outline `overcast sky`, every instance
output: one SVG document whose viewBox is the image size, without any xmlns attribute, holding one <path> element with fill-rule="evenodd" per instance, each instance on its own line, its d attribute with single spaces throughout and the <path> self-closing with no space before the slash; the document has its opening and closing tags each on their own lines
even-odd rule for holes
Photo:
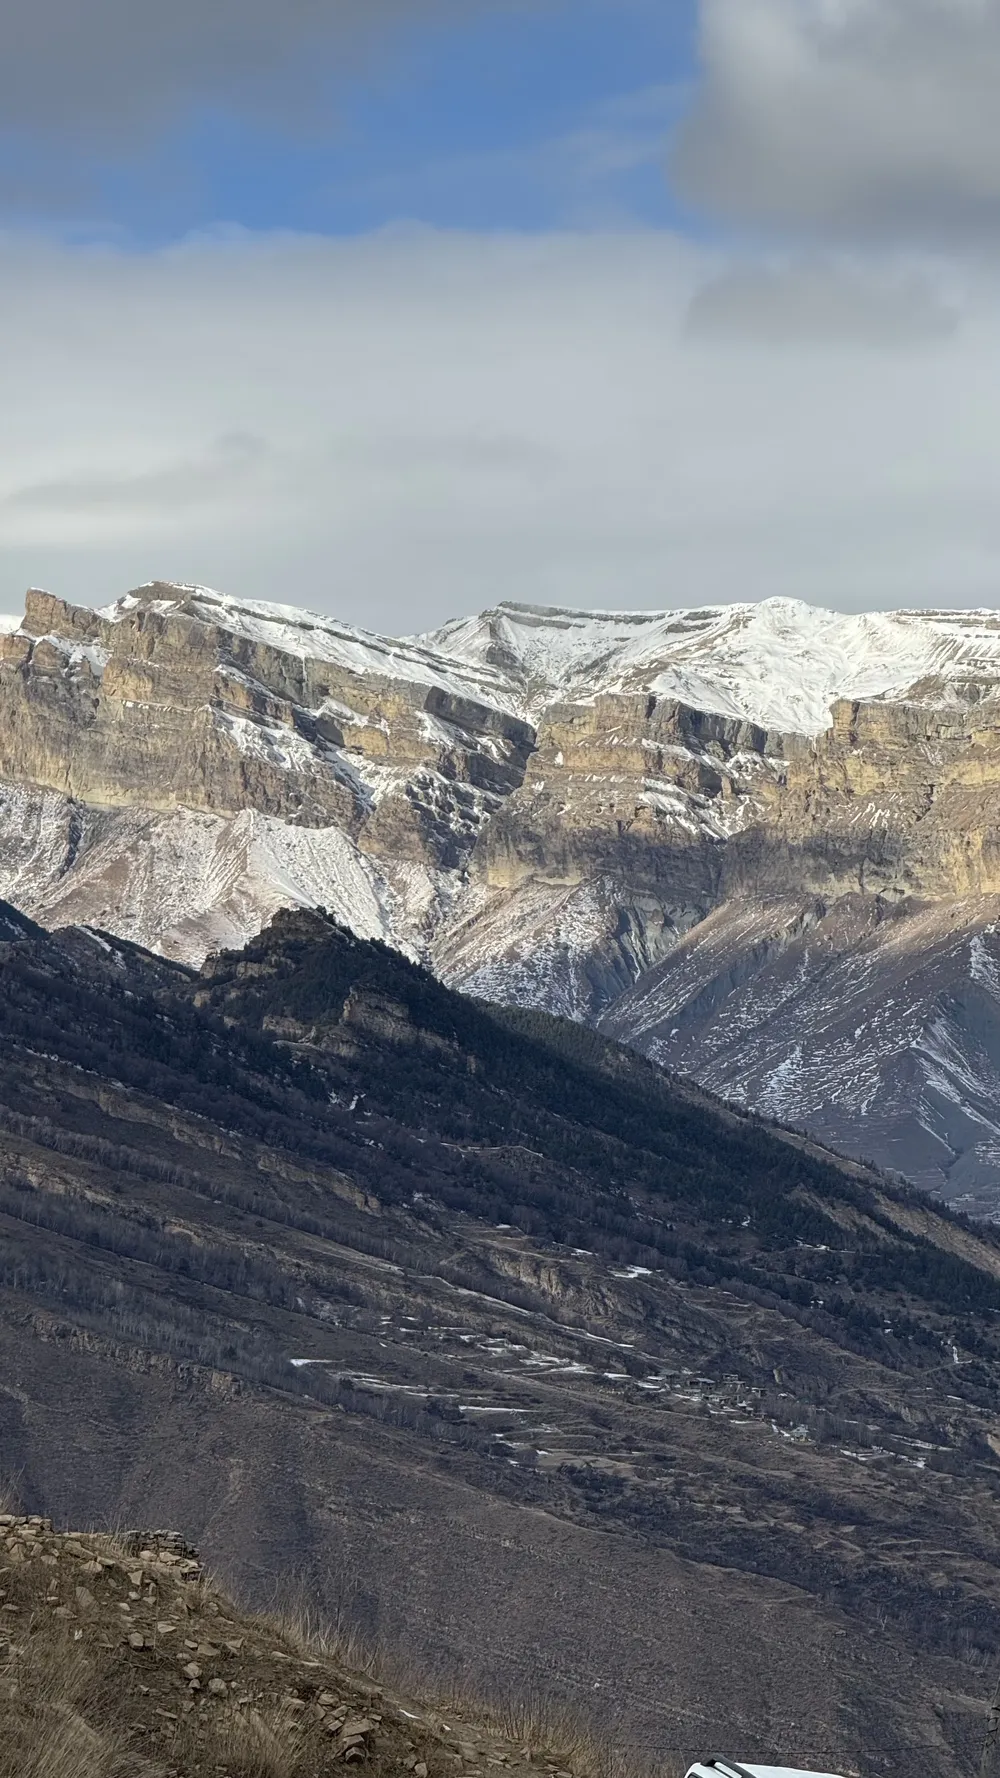
<svg viewBox="0 0 1000 1778">
<path fill-rule="evenodd" d="M 838 606 L 1000 604 L 1000 0 L 426 0 L 6 0 L 0 49 L 0 607 L 16 609 L 27 583 L 100 602 L 147 578 L 174 577 L 315 607 L 385 629 L 413 631 L 504 598 L 587 606 L 673 606 L 783 594 Z"/>
</svg>

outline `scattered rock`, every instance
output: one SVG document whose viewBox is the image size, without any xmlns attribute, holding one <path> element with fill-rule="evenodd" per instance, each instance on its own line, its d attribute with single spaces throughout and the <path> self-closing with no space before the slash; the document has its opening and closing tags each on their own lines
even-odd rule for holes
<svg viewBox="0 0 1000 1778">
<path fill-rule="evenodd" d="M 438 1745 L 449 1729 L 382 1701 L 383 1687 L 340 1672 L 330 1661 L 270 1647 L 266 1624 L 240 1618 L 236 1608 L 209 1598 L 180 1571 L 188 1562 L 201 1574 L 195 1558 L 185 1554 L 157 1569 L 157 1538 L 127 1534 L 149 1556 L 141 1571 L 122 1552 L 122 1539 L 114 1540 L 115 1555 L 107 1555 L 107 1540 L 41 1534 L 42 1526 L 8 1519 L 0 1530 L 0 1610 L 15 1619 L 23 1611 L 30 1613 L 33 1646 L 47 1636 L 51 1645 L 85 1641 L 85 1660 L 118 1659 L 114 1685 L 133 1705 L 128 1739 L 136 1770 L 166 1778 L 234 1778 L 233 1761 L 221 1755 L 231 1712 L 247 1711 L 260 1718 L 267 1732 L 285 1734 L 301 1778 L 323 1778 L 349 1764 L 365 1765 L 375 1778 L 429 1778 L 429 1748 L 439 1749 L 431 1763 L 442 1776 L 453 1761 L 457 1771 L 480 1751 L 478 1743 L 457 1729 L 454 1749 Z M 121 1597 L 125 1583 L 146 1582 L 153 1571 L 160 1573 L 159 1587 L 130 1588 L 131 1603 Z M 0 1654 L 6 1662 L 24 1652 L 0 1638 Z M 61 1559 L 70 1603 L 61 1603 L 57 1569 Z M 225 1658 L 230 1677 L 225 1679 L 209 1665 Z M 86 1612 L 87 1631 L 65 1621 Z M 126 1671 L 133 1657 L 143 1664 Z M 221 1636 L 238 1626 L 243 1634 Z"/>
</svg>

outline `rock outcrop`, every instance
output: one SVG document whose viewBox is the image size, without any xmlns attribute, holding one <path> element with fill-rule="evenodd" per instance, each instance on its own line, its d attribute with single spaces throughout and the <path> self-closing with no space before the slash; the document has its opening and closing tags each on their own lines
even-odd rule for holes
<svg viewBox="0 0 1000 1778">
<path fill-rule="evenodd" d="M 407 1709 L 368 1676 L 345 1668 L 342 1651 L 291 1618 L 252 1616 L 205 1576 L 191 1546 L 174 1532 L 60 1533 L 46 1515 L 0 1512 L 0 1768 L 1 1778 L 43 1778 L 69 1771 L 86 1778 L 244 1778 L 252 1774 L 329 1778 L 353 1766 L 363 1778 L 482 1778 L 488 1766 L 550 1778 L 565 1765 L 566 1751 L 557 1745 L 529 1748 L 458 1710 L 447 1725 L 427 1706 Z M 592 1778 L 586 1760 L 572 1762 L 584 1778 Z"/>
</svg>

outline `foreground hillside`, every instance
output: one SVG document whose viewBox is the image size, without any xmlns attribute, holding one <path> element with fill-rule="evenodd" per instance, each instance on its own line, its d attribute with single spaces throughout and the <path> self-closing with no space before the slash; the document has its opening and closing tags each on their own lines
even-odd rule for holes
<svg viewBox="0 0 1000 1778">
<path fill-rule="evenodd" d="M 84 929 L 47 935 L 8 909 L 0 936 L 0 1452 L 32 1509 L 65 1523 L 175 1523 L 243 1593 L 267 1606 L 285 1587 L 439 1671 L 523 1692 L 538 1684 L 591 1713 L 616 1740 L 671 1758 L 720 1747 L 832 1770 L 960 1772 L 974 1763 L 1000 1632 L 999 1241 L 858 1167 L 740 1117 L 582 1027 L 465 1001 L 394 951 L 355 939 L 322 915 L 283 915 L 243 952 L 219 955 L 198 974 Z"/>
<path fill-rule="evenodd" d="M 0 636 L 0 894 L 48 925 L 89 922 L 189 963 L 251 937 L 280 906 L 326 906 L 362 937 L 380 937 L 426 959 L 449 984 L 500 1003 L 527 1005 L 595 1024 L 740 1103 L 803 1125 L 822 1140 L 894 1168 L 980 1215 L 1000 1208 L 1000 849 L 1000 616 L 990 611 L 841 615 L 785 600 L 662 613 L 587 613 L 504 605 L 421 638 L 388 639 L 294 607 L 248 603 L 197 587 L 151 583 L 95 612 L 32 590 L 21 624 Z"/>
<path fill-rule="evenodd" d="M 593 1750 L 569 1729 L 532 1721 L 530 1701 L 507 1722 L 472 1720 L 464 1712 L 402 1703 L 370 1676 L 346 1667 L 337 1639 L 310 1634 L 304 1624 L 247 1614 L 204 1574 L 194 1553 L 175 1533 L 60 1534 L 45 1517 L 0 1512 L 0 1577 L 3 1598 L 0 1637 L 0 1773 L 5 1778 L 327 1778 L 353 1765 L 361 1777 L 480 1778 L 488 1767 L 546 1778 L 571 1762 L 574 1772 L 596 1778 Z"/>
</svg>

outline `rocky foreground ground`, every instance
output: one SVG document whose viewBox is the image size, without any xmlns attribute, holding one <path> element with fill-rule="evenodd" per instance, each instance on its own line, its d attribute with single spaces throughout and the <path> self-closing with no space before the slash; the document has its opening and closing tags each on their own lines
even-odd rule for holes
<svg viewBox="0 0 1000 1778">
<path fill-rule="evenodd" d="M 344 1650 L 291 1622 L 245 1614 L 211 1582 L 193 1550 L 175 1532 L 80 1534 L 55 1532 L 47 1517 L 0 1514 L 0 1775 L 5 1778 L 317 1778 L 356 1765 L 360 1778 L 448 1778 L 457 1773 L 482 1778 L 489 1769 L 545 1778 L 588 1778 L 597 1755 L 569 1730 L 541 1733 L 529 1710 L 513 1713 L 505 1728 L 469 1721 L 469 1713 L 400 1704 L 381 1684 L 344 1666 Z"/>
</svg>

